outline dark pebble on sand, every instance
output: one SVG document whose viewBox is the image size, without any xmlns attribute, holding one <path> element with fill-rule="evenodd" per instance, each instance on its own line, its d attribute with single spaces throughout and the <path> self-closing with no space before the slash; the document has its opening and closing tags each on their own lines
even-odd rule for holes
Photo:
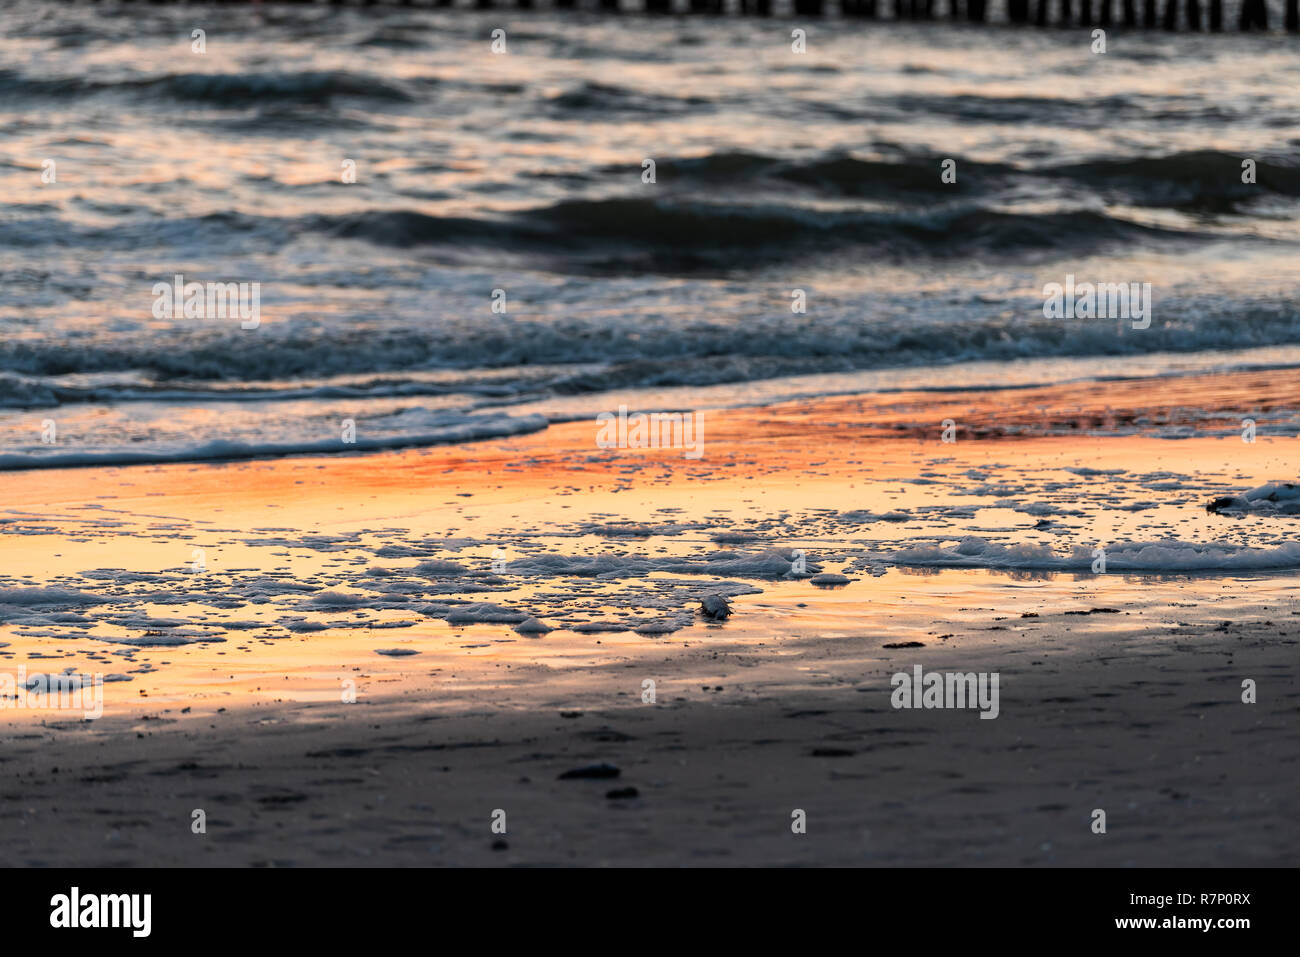
<svg viewBox="0 0 1300 957">
<path fill-rule="evenodd" d="M 732 613 L 731 606 L 725 597 L 716 594 L 706 596 L 700 601 L 702 615 L 708 619 L 718 621 L 727 619 Z"/>
<path fill-rule="evenodd" d="M 639 796 L 638 790 L 634 787 L 627 787 L 618 789 L 611 790 L 606 793 L 606 798 L 613 800 L 635 798 Z"/>
<path fill-rule="evenodd" d="M 834 748 L 815 748 L 811 754 L 815 757 L 845 757 L 852 756 L 856 753 L 850 749 Z"/>
<path fill-rule="evenodd" d="M 917 641 L 911 641 L 907 642 L 902 642 L 886 643 L 881 647 L 888 649 L 896 649 L 907 648 L 924 647 L 924 643 Z"/>
<path fill-rule="evenodd" d="M 559 775 L 558 780 L 575 779 L 605 779 L 618 777 L 622 771 L 616 767 L 606 763 L 601 763 L 569 770 Z"/>
<path fill-rule="evenodd" d="M 507 841 L 504 839 L 498 839 L 493 841 L 491 848 L 494 851 L 500 851 L 507 850 L 509 846 Z"/>
</svg>

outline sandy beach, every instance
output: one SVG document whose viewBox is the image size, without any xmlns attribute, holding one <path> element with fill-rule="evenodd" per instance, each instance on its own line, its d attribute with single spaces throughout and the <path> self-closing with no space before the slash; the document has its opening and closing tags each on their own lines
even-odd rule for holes
<svg viewBox="0 0 1300 957">
<path fill-rule="evenodd" d="M 66 3 L 0 0 L 0 844 L 15 867 L 128 867 L 187 942 L 213 914 L 247 939 L 257 914 L 221 903 L 246 874 L 155 875 L 157 867 L 1285 867 L 1300 855 L 1300 686 L 1295 679 L 1300 618 L 1300 72 L 1291 2 L 1224 6 L 1225 31 L 1200 30 L 1200 6 L 1151 8 L 1038 4 L 1033 28 L 1027 4 L 864 4 L 612 4 Z M 966 901 L 972 924 L 1028 933 L 1023 912 L 1039 910 L 1050 940 L 1148 907 L 1134 896 L 1262 891 L 1262 886 L 1129 886 L 1126 873 L 1075 900 L 1065 882 L 1089 873 L 987 881 Z M 73 889 L 114 893 L 53 869 L 19 918 L 79 932 Z M 449 875 L 412 907 L 361 876 L 375 905 L 330 888 L 368 921 L 422 921 Z M 261 895 L 284 916 L 318 908 L 317 876 L 299 874 Z M 877 895 L 908 935 L 947 893 Z"/>
<path fill-rule="evenodd" d="M 1057 436 L 1051 426 L 1090 414 L 1067 387 L 1038 394 L 1049 414 L 944 442 L 930 421 L 988 421 L 1016 392 L 845 397 L 711 413 L 702 463 L 673 450 L 595 450 L 592 421 L 486 443 L 368 455 L 24 473 L 10 476 L 3 558 L 6 660 L 32 671 L 111 674 L 97 721 L 66 711 L 15 709 L 5 713 L 3 820 L 14 862 L 35 865 L 505 865 L 808 864 L 871 865 L 1280 865 L 1294 859 L 1298 737 L 1294 668 L 1300 613 L 1294 571 L 1268 567 L 1270 528 L 1286 531 L 1294 518 L 1210 514 L 1206 501 L 1274 479 L 1294 437 L 1168 439 L 1088 430 Z M 972 534 L 1021 541 L 1051 514 L 1045 547 L 1063 561 L 1071 543 L 1115 543 L 1107 573 L 1027 558 L 1001 568 L 906 562 L 918 539 L 933 539 L 935 556 Z M 922 670 L 1000 675 L 999 713 L 894 708 L 890 676 Z M 1249 551 L 1216 558 L 1219 569 L 1123 569 L 1123 544 L 1145 531 Z M 1003 499 L 1042 479 L 1073 507 L 1019 510 Z M 40 598 L 27 565 L 36 555 L 58 567 L 43 586 L 76 594 Z M 1176 388 L 1165 404 L 1128 405 L 1127 417 L 1163 422 L 1180 403 Z M 1256 393 L 1257 382 L 1208 377 L 1186 390 Z M 732 616 L 712 622 L 698 608 L 706 594 L 730 595 Z M 1150 489 L 1175 468 L 1183 477 L 1177 495 Z M 806 552 L 806 574 L 791 574 L 793 548 Z M 1258 702 L 1243 704 L 1243 680 L 1256 682 Z M 554 630 L 516 632 L 526 616 Z M 194 810 L 204 811 L 206 833 L 191 833 Z M 1106 833 L 1092 831 L 1094 810 L 1106 811 Z M 795 812 L 806 812 L 806 833 L 791 831 Z M 598 777 L 560 777 L 596 765 Z M 814 585 L 814 573 L 848 580 Z"/>
</svg>

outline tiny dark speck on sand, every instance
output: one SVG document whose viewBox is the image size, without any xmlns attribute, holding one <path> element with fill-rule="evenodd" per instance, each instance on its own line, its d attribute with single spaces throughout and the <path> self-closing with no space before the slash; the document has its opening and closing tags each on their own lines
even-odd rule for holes
<svg viewBox="0 0 1300 957">
<path fill-rule="evenodd" d="M 621 772 L 619 768 L 606 763 L 600 763 L 569 770 L 559 775 L 558 780 L 577 779 L 600 779 L 615 778 L 619 776 Z"/>
<path fill-rule="evenodd" d="M 610 790 L 606 794 L 606 798 L 613 800 L 636 798 L 640 795 L 635 786 Z"/>
<path fill-rule="evenodd" d="M 848 749 L 827 747 L 823 748 L 816 748 L 810 753 L 815 757 L 844 757 L 853 756 L 855 752 Z"/>
<path fill-rule="evenodd" d="M 907 642 L 900 642 L 886 643 L 881 647 L 888 649 L 913 648 L 916 647 L 924 647 L 924 643 L 919 641 L 911 641 Z"/>
</svg>

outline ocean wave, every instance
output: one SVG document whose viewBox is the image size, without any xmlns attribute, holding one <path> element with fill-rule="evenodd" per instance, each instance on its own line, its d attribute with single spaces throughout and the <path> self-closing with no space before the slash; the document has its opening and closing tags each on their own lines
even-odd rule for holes
<svg viewBox="0 0 1300 957">
<path fill-rule="evenodd" d="M 414 209 L 374 209 L 348 213 L 279 217 L 231 211 L 156 221 L 127 221 L 111 228 L 80 225 L 52 216 L 31 215 L 11 221 L 0 234 L 0 245 L 139 249 L 274 250 L 298 235 L 317 233 L 394 248 L 440 247 L 463 257 L 467 252 L 526 255 L 556 272 L 619 268 L 671 272 L 745 268 L 807 257 L 862 256 L 863 252 L 894 263 L 918 256 L 1023 256 L 1042 253 L 1090 253 L 1111 245 L 1174 240 L 1201 241 L 1216 238 L 1214 232 L 1145 224 L 1094 208 L 1007 209 L 963 201 L 890 209 L 826 209 L 789 201 L 737 202 L 683 198 L 612 197 L 567 199 L 511 213 L 478 217 L 437 215 Z M 824 175 L 824 167 L 801 167 L 809 177 Z M 911 173 L 903 172 L 891 188 L 896 193 Z"/>
<path fill-rule="evenodd" d="M 1046 171 L 1049 175 L 1065 177 L 1097 190 L 1104 195 L 1117 196 L 1134 205 L 1203 210 L 1232 211 L 1245 201 L 1265 193 L 1300 198 L 1300 167 L 1262 157 L 1250 157 L 1213 150 L 1183 152 L 1157 157 L 1124 157 L 1054 167 Z M 1256 183 L 1242 183 L 1243 161 L 1249 157 L 1255 161 Z"/>
<path fill-rule="evenodd" d="M 758 187 L 798 186 L 823 196 L 879 199 L 898 203 L 925 202 L 1028 185 L 1054 188 L 1058 194 L 1080 187 L 1131 205 L 1226 212 L 1263 194 L 1300 198 L 1300 168 L 1285 157 L 1254 154 L 1248 156 L 1216 150 L 1193 150 L 1154 156 L 1111 157 L 1080 163 L 1025 167 L 931 154 L 903 152 L 891 158 L 867 158 L 840 151 L 794 159 L 744 151 L 723 150 L 697 157 L 661 160 L 656 168 L 659 180 L 669 186 L 743 192 Z M 944 183 L 938 174 L 944 159 L 952 159 L 959 174 L 955 183 Z M 1249 157 L 1256 165 L 1256 182 L 1242 183 L 1242 162 Z M 600 168 L 601 176 L 619 173 L 621 168 Z"/>
<path fill-rule="evenodd" d="M 998 185 L 1011 175 L 1033 175 L 1005 164 L 981 162 L 963 158 L 956 159 L 961 174 L 956 183 L 944 183 L 939 175 L 942 156 L 904 153 L 892 158 L 868 158 L 841 151 L 832 151 L 809 157 L 789 158 L 741 150 L 722 150 L 696 157 L 661 159 L 657 165 L 657 179 L 667 186 L 747 191 L 760 186 L 778 188 L 801 187 L 822 195 L 897 200 L 910 198 L 917 202 Z M 603 167 L 596 172 L 603 177 L 623 172 L 623 168 Z"/>
<path fill-rule="evenodd" d="M 957 94 L 927 94 L 902 94 L 889 99 L 882 105 L 905 116 L 946 117 L 963 123 L 978 124 L 1041 126 L 1052 127 L 1067 122 L 1072 129 L 1110 130 L 1118 124 L 1140 124 L 1163 120 L 1187 121 L 1191 120 L 1222 125 L 1247 116 L 1249 111 L 1232 109 L 1191 94 L 1139 95 L 1120 94 L 1082 99 L 1053 96 Z"/>
<path fill-rule="evenodd" d="M 186 102 L 226 106 L 235 106 L 267 102 L 323 105 L 338 97 L 344 97 L 397 102 L 410 102 L 415 98 L 398 84 L 369 75 L 339 70 L 288 72 L 276 71 L 237 73 L 176 73 L 153 77 L 130 76 L 115 80 L 88 79 L 83 77 L 35 77 L 10 69 L 2 69 L 0 73 L 0 93 L 15 96 L 54 99 L 82 99 L 88 96 L 119 94 L 131 96 L 164 97 Z"/>
<path fill-rule="evenodd" d="M 0 340 L 0 408 L 37 409 L 76 403 L 140 401 L 261 401 L 433 396 L 468 396 L 474 404 L 526 401 L 529 397 L 582 395 L 622 389 L 698 386 L 880 369 L 937 368 L 957 362 L 1224 352 L 1224 365 L 1239 350 L 1290 344 L 1300 338 L 1300 311 L 1289 304 L 1209 298 L 1183 302 L 1161 301 L 1153 325 L 1139 334 L 1118 335 L 1113 321 L 1066 321 L 1043 318 L 1040 300 L 994 303 L 973 312 L 964 308 L 943 319 L 890 310 L 865 319 L 850 307 L 825 316 L 734 316 L 723 312 L 680 321 L 649 321 L 637 313 L 527 318 L 484 316 L 472 322 L 438 322 L 419 328 L 370 327 L 357 324 L 320 324 L 297 330 L 267 326 L 257 332 L 180 330 L 168 335 L 108 335 L 84 340 Z"/>
<path fill-rule="evenodd" d="M 707 112 L 715 107 L 709 99 L 696 96 L 679 96 L 667 95 L 660 91 L 645 91 L 596 82 L 585 81 L 546 98 L 544 102 L 549 109 L 560 112 L 597 112 L 603 114 L 626 112 L 651 115 Z"/>
<path fill-rule="evenodd" d="M 1142 224 L 1093 209 L 1069 209 L 1041 212 L 1017 212 L 954 204 L 934 209 L 883 211 L 833 211 L 780 203 L 750 204 L 647 198 L 569 199 L 495 220 L 436 216 L 408 210 L 373 211 L 312 218 L 307 225 L 334 235 L 389 246 L 476 246 L 537 255 L 552 265 L 598 269 L 640 269 L 669 272 L 744 268 L 808 257 L 859 256 L 865 252 L 894 263 L 915 256 L 991 255 L 1018 256 L 1048 252 L 1091 252 L 1113 243 L 1209 238 L 1209 234 Z"/>
<path fill-rule="evenodd" d="M 1221 214 L 1263 197 L 1300 198 L 1300 168 L 1263 156 L 1256 158 L 1256 183 L 1241 183 L 1242 157 L 1222 151 L 1191 151 L 1159 157 L 1127 157 L 1031 169 L 957 159 L 958 183 L 943 184 L 937 155 L 873 160 L 835 152 L 797 161 L 741 151 L 722 151 L 700 157 L 662 160 L 657 170 L 665 195 L 573 197 L 517 210 L 477 215 L 439 215 L 435 208 L 403 207 L 274 217 L 237 209 L 159 219 L 155 210 L 119 208 L 112 227 L 64 219 L 49 205 L 24 207 L 0 232 L 0 247 L 59 246 L 94 249 L 270 253 L 299 236 L 325 235 L 389 248 L 441 250 L 456 262 L 510 254 L 554 272 L 651 271 L 673 273 L 745 269 L 800 259 L 867 255 L 893 263 L 919 257 L 1014 257 L 1092 253 L 1115 246 L 1224 239 L 1211 220 L 1200 218 L 1181 226 L 1137 221 L 1098 203 Z M 1033 192 L 1033 205 L 1016 202 L 1015 190 Z M 292 105 L 278 109 L 302 120 L 307 114 Z M 613 170 L 601 166 L 589 178 L 607 180 Z M 872 203 L 865 209 L 847 205 L 855 199 Z"/>
<path fill-rule="evenodd" d="M 547 429 L 548 421 L 539 415 L 513 417 L 501 414 L 469 415 L 452 412 L 439 416 L 423 415 L 419 417 L 422 428 L 412 431 L 371 437 L 357 436 L 354 441 L 345 443 L 338 439 L 322 440 L 239 442 L 219 440 L 144 450 L 133 448 L 90 448 L 77 451 L 42 452 L 0 454 L 0 471 L 169 463 L 178 462 L 241 460 L 319 454 L 333 454 L 462 443 L 529 433 Z"/>
</svg>

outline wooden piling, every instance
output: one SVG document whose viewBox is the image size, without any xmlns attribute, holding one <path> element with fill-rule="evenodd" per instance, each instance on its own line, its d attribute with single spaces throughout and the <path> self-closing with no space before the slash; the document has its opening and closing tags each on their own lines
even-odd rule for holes
<svg viewBox="0 0 1300 957">
<path fill-rule="evenodd" d="M 841 0 L 841 14 L 846 17 L 859 17 L 876 18 L 876 0 Z"/>
<path fill-rule="evenodd" d="M 1285 19 L 1285 27 L 1290 32 L 1300 32 L 1300 0 L 1287 0 L 1286 4 Z"/>
<path fill-rule="evenodd" d="M 1091 26 L 1093 22 L 1092 13 L 1092 0 L 1081 0 L 1079 19 L 1080 26 Z"/>
<path fill-rule="evenodd" d="M 1124 26 L 1127 28 L 1133 28 L 1137 26 L 1137 13 L 1135 0 L 1123 0 L 1123 8 Z"/>
<path fill-rule="evenodd" d="M 1239 18 L 1239 27 L 1243 32 L 1253 29 L 1268 30 L 1267 18 L 1267 7 L 1264 0 L 1242 0 Z"/>
<path fill-rule="evenodd" d="M 1163 17 L 1163 28 L 1170 31 L 1175 30 L 1177 25 L 1178 11 L 1178 0 L 1165 0 L 1165 5 Z"/>
<path fill-rule="evenodd" d="M 1187 0 L 1187 15 L 1188 27 L 1191 31 L 1200 32 L 1201 28 L 1201 9 L 1200 0 Z"/>
<path fill-rule="evenodd" d="M 1156 0 L 1144 0 L 1144 19 L 1143 26 L 1147 29 L 1154 29 L 1157 25 L 1158 20 Z"/>
</svg>

